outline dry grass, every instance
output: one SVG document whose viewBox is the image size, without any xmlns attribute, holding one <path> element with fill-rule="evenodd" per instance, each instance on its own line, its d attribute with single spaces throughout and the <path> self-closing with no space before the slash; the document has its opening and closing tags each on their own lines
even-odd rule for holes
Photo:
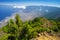
<svg viewBox="0 0 60 40">
<path fill-rule="evenodd" d="M 36 37 L 37 40 L 60 40 L 60 37 L 59 37 L 55 35 L 52 36 L 47 33 L 42 33 L 42 35 L 41 33 L 39 37 Z"/>
</svg>

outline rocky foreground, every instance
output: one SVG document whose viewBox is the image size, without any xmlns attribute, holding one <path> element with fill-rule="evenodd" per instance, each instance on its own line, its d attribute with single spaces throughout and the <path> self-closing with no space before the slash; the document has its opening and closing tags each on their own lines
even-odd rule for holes
<svg viewBox="0 0 60 40">
<path fill-rule="evenodd" d="M 54 34 L 46 33 L 47 32 L 38 34 L 38 37 L 30 39 L 33 40 L 60 40 L 60 37 L 58 35 Z"/>
</svg>

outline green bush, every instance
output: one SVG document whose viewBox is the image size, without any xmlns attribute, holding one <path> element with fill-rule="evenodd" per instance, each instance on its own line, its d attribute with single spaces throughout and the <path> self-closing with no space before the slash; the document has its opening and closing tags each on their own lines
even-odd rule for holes
<svg viewBox="0 0 60 40">
<path fill-rule="evenodd" d="M 29 39 L 34 38 L 39 34 L 37 33 L 45 32 L 49 32 L 53 31 L 56 32 L 60 32 L 60 23 L 56 23 L 53 19 L 52 21 L 49 20 L 47 20 L 51 22 L 53 26 L 52 27 L 48 27 L 46 28 L 41 26 L 44 24 L 44 20 L 42 23 L 41 19 L 43 19 L 43 17 L 39 18 L 35 18 L 34 20 L 31 20 L 23 22 L 22 21 L 20 18 L 20 17 L 17 13 L 15 19 L 16 20 L 11 19 L 9 20 L 6 26 L 2 27 L 2 29 L 5 33 L 10 34 L 9 36 L 7 35 L 2 36 L 0 39 L 3 40 L 31 40 Z M 44 19 L 45 19 L 45 18 L 44 17 Z"/>
</svg>

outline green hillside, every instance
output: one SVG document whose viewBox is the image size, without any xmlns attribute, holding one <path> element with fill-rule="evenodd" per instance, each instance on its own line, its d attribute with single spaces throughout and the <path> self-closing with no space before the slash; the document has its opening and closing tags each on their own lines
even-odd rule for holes
<svg viewBox="0 0 60 40">
<path fill-rule="evenodd" d="M 36 38 L 37 37 L 39 33 L 41 33 L 45 32 L 55 34 L 53 33 L 59 34 L 60 32 L 60 21 L 56 20 L 51 20 L 53 19 L 50 20 L 43 17 L 38 17 L 33 20 L 30 20 L 23 22 L 22 21 L 20 18 L 21 17 L 17 14 L 16 13 L 15 20 L 11 19 L 10 19 L 4 27 L 0 28 L 0 40 L 31 40 L 32 38 Z"/>
</svg>

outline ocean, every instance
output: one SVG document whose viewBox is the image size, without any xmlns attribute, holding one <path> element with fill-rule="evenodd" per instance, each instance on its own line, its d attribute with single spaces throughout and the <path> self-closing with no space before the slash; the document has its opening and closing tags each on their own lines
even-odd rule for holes
<svg viewBox="0 0 60 40">
<path fill-rule="evenodd" d="M 14 6 L 10 5 L 0 5 L 0 21 L 1 21 L 7 17 L 9 17 L 13 14 L 15 13 L 19 13 L 21 17 L 21 18 L 26 19 L 33 18 L 41 16 L 43 16 L 47 18 L 55 18 L 60 17 L 60 8 L 56 7 L 44 6 L 26 6 L 26 10 L 24 6 L 18 6 L 18 8 L 14 8 Z M 22 10 L 22 8 L 23 8 L 23 9 Z"/>
<path fill-rule="evenodd" d="M 7 17 L 11 16 L 11 15 L 19 10 L 20 9 L 13 8 L 13 6 L 4 5 L 0 5 L 0 21 L 6 18 Z"/>
</svg>

